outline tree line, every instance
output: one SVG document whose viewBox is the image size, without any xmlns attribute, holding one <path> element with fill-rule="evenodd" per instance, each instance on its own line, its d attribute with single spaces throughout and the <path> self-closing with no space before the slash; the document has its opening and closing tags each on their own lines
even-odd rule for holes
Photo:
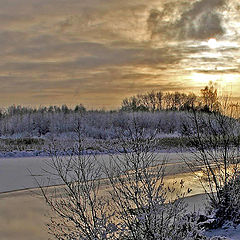
<svg viewBox="0 0 240 240">
<path fill-rule="evenodd" d="M 120 109 L 115 111 L 93 110 L 88 110 L 81 104 L 77 105 L 73 108 L 68 107 L 67 105 L 42 107 L 37 108 L 20 106 L 14 105 L 0 111 L 0 136 L 26 137 L 41 136 L 48 134 L 60 134 L 73 132 L 75 119 L 81 117 L 84 128 L 84 134 L 88 137 L 95 139 L 114 139 L 116 129 L 120 129 L 124 130 L 125 125 L 133 113 L 138 114 L 142 122 L 145 126 L 145 129 L 159 128 L 163 134 L 181 133 L 180 123 L 186 118 L 190 110 L 194 110 L 207 113 L 216 112 L 221 108 L 230 110 L 230 115 L 237 114 L 239 107 L 236 103 L 229 108 L 224 107 L 217 94 L 217 90 L 211 85 L 202 89 L 199 95 L 176 92 L 172 93 L 164 93 L 160 91 L 141 94 L 124 99 Z"/>
<path fill-rule="evenodd" d="M 12 105 L 5 109 L 0 109 L 0 118 L 9 117 L 15 116 L 16 115 L 33 114 L 38 113 L 42 114 L 47 113 L 62 113 L 66 114 L 73 113 L 83 113 L 87 111 L 83 104 L 79 104 L 77 105 L 73 108 L 68 107 L 66 104 L 61 105 L 63 106 L 41 106 L 37 108 L 31 107 L 27 107 L 19 105 Z"/>
<path fill-rule="evenodd" d="M 219 101 L 217 91 L 212 84 L 200 90 L 200 96 L 193 93 L 185 94 L 187 93 L 175 92 L 172 93 L 168 92 L 165 93 L 161 91 L 153 91 L 142 94 L 135 95 L 128 98 L 123 99 L 119 112 L 153 112 L 165 110 L 180 111 L 188 111 L 194 108 L 197 110 L 205 111 L 208 112 L 217 110 L 219 107 Z M 0 109 L 0 118 L 11 117 L 16 115 L 35 114 L 37 113 L 42 114 L 60 113 L 67 114 L 77 113 L 94 112 L 105 112 L 105 110 L 87 110 L 83 104 L 79 104 L 72 108 L 64 104 L 61 106 L 41 106 L 37 108 L 31 107 L 27 107 L 19 105 L 12 105 L 5 109 L 3 108 Z M 118 110 L 113 110 L 109 112 L 115 112 Z"/>
<path fill-rule="evenodd" d="M 143 111 L 152 112 L 165 110 L 182 111 L 188 111 L 194 108 L 196 110 L 208 112 L 214 111 L 218 110 L 220 104 L 218 98 L 217 91 L 211 83 L 209 86 L 207 86 L 200 91 L 200 96 L 193 93 L 186 94 L 186 93 L 177 92 L 169 93 L 171 92 L 164 93 L 161 91 L 155 91 L 157 92 L 152 91 L 144 94 L 140 94 L 126 98 L 122 102 L 121 110 L 124 111 L 136 112 L 137 111 Z"/>
</svg>

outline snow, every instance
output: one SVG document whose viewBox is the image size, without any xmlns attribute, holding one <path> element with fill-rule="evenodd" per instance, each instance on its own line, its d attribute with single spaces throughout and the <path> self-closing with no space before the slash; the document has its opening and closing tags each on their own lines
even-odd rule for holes
<svg viewBox="0 0 240 240">
<path fill-rule="evenodd" d="M 38 150 L 40 151 L 34 150 L 36 151 L 14 151 L 0 152 L 0 158 L 20 158 L 29 157 L 44 156 L 42 157 L 46 156 L 50 156 L 49 155 L 47 152 L 40 150 L 42 151 Z"/>
<path fill-rule="evenodd" d="M 218 236 L 225 237 L 225 239 L 234 240 L 240 240 L 240 225 L 236 226 L 234 226 L 231 224 L 223 226 L 223 228 L 216 229 L 207 231 L 205 235 L 209 237 L 216 237 Z"/>
</svg>

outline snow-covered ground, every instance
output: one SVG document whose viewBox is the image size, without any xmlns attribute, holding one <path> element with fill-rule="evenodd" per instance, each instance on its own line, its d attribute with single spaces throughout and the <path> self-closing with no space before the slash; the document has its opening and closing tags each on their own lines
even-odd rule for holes
<svg viewBox="0 0 240 240">
<path fill-rule="evenodd" d="M 227 226 L 227 225 L 222 228 L 218 229 L 216 229 L 209 231 L 206 232 L 206 236 L 211 237 L 215 240 L 213 237 L 222 236 L 220 237 L 224 237 L 226 238 L 225 239 L 236 240 L 240 240 L 240 225 L 236 226 L 235 227 L 230 224 L 230 225 Z M 224 239 L 224 238 L 220 238 L 223 239 Z"/>
<path fill-rule="evenodd" d="M 33 150 L 35 151 L 12 151 L 0 152 L 0 158 L 21 158 L 28 157 L 45 156 L 49 156 L 49 154 L 47 152 L 38 150 Z"/>
</svg>

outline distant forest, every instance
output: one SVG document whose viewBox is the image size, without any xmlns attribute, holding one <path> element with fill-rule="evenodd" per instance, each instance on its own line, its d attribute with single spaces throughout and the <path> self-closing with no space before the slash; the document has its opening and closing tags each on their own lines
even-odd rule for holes
<svg viewBox="0 0 240 240">
<path fill-rule="evenodd" d="M 123 131 L 129 120 L 133 115 L 139 118 L 141 123 L 149 130 L 158 128 L 159 132 L 166 134 L 173 134 L 181 132 L 181 123 L 186 117 L 192 108 L 198 111 L 209 112 L 218 111 L 221 104 L 217 95 L 217 90 L 212 85 L 204 87 L 198 96 L 192 93 L 188 94 L 178 92 L 170 93 L 164 93 L 160 91 L 141 94 L 124 99 L 119 110 L 110 111 L 98 110 L 87 110 L 81 103 L 73 108 L 69 108 L 67 105 L 42 107 L 37 108 L 18 106 L 14 105 L 0 111 L 0 137 L 24 138 L 29 137 L 42 137 L 50 135 L 59 136 L 63 134 L 68 134 L 74 131 L 76 122 L 81 121 L 81 126 L 83 135 L 88 138 L 99 139 L 114 139 L 116 131 L 120 130 Z"/>
</svg>

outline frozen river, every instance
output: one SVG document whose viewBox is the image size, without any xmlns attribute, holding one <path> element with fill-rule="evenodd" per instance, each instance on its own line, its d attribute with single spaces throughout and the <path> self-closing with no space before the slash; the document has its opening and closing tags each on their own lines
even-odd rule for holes
<svg viewBox="0 0 240 240">
<path fill-rule="evenodd" d="M 54 184 L 53 182 L 49 183 L 48 182 L 46 174 L 44 170 L 50 170 L 47 163 L 51 159 L 48 157 L 29 157 L 25 158 L 0 158 L 0 193 L 31 188 L 38 187 L 36 182 L 31 174 L 33 174 L 37 178 L 42 180 L 41 184 L 50 185 Z M 177 153 L 158 153 L 157 158 L 160 164 L 167 155 L 168 163 L 168 170 L 169 174 L 173 174 L 181 171 L 181 167 L 182 169 L 184 164 L 181 159 L 181 155 Z M 108 159 L 109 159 L 109 155 L 97 155 L 97 162 L 103 162 Z"/>
</svg>

